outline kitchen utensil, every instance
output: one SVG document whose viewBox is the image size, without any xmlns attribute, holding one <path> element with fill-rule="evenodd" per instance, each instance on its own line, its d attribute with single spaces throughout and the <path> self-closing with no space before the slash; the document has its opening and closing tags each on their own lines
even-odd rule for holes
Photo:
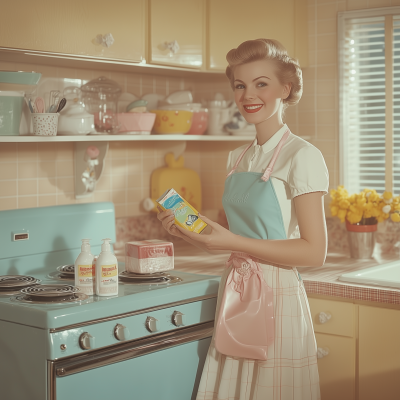
<svg viewBox="0 0 400 400">
<path fill-rule="evenodd" d="M 158 109 L 158 104 L 162 102 L 165 98 L 165 96 L 163 95 L 158 94 L 154 93 L 149 93 L 151 94 L 146 94 L 141 97 L 141 99 L 145 100 L 148 102 L 147 107 L 148 110 L 157 109 Z"/>
<path fill-rule="evenodd" d="M 58 90 L 54 90 L 50 91 L 50 97 L 49 106 L 47 110 L 47 112 L 55 112 L 56 110 L 56 104 L 58 104 L 58 100 L 60 96 L 60 91 Z"/>
<path fill-rule="evenodd" d="M 58 113 L 65 107 L 66 103 L 66 98 L 63 98 L 59 101 L 58 106 L 56 112 Z"/>
<path fill-rule="evenodd" d="M 110 133 L 115 133 L 118 131 L 117 108 L 117 104 L 118 98 L 121 92 L 121 89 L 117 83 L 103 76 L 92 80 L 81 87 L 82 95 L 82 100 L 88 112 L 94 115 L 94 122 L 96 131 Z"/>
<path fill-rule="evenodd" d="M 57 131 L 59 114 L 57 113 L 32 113 L 33 130 L 33 134 L 37 136 L 53 136 L 57 135 Z"/>
<path fill-rule="evenodd" d="M 151 112 L 156 113 L 156 118 L 154 126 L 153 131 L 158 134 L 183 134 L 187 133 L 190 129 L 192 124 L 193 112 L 189 111 L 181 110 L 152 110 Z"/>
<path fill-rule="evenodd" d="M 27 105 L 31 113 L 35 112 L 34 111 L 33 108 L 31 104 L 31 100 L 25 96 L 24 98 Z"/>
<path fill-rule="evenodd" d="M 214 106 L 209 108 L 209 114 L 208 129 L 207 133 L 210 135 L 226 135 L 229 133 L 224 130 L 224 125 L 232 120 L 233 114 L 238 111 L 235 103 L 229 103 L 230 105 L 226 107 L 220 106 Z"/>
<path fill-rule="evenodd" d="M 157 212 L 156 204 L 155 200 L 159 198 L 166 190 L 173 188 L 189 203 L 199 212 L 201 212 L 202 206 L 202 194 L 200 178 L 196 171 L 184 167 L 184 159 L 182 155 L 176 160 L 172 152 L 165 155 L 166 166 L 153 170 L 151 177 L 151 191 L 150 198 L 145 199 L 142 203 L 146 211 L 152 211 Z"/>
<path fill-rule="evenodd" d="M 44 113 L 45 107 L 45 103 L 42 97 L 38 96 L 35 100 L 35 106 L 38 113 Z"/>
<path fill-rule="evenodd" d="M 152 113 L 118 113 L 117 116 L 119 129 L 118 133 L 129 133 L 133 134 L 150 133 L 153 127 L 156 118 L 156 114 Z"/>
<path fill-rule="evenodd" d="M 20 91 L 0 91 L 0 136 L 15 135 L 19 135 L 20 122 L 21 122 L 22 109 L 24 100 L 24 92 Z"/>
</svg>

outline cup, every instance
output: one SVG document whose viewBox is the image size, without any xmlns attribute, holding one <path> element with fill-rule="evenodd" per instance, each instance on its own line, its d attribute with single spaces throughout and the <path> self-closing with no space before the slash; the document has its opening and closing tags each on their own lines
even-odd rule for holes
<svg viewBox="0 0 400 400">
<path fill-rule="evenodd" d="M 19 135 L 19 131 L 21 119 L 23 105 L 24 99 L 24 92 L 20 91 L 0 91 L 0 136 L 13 135 Z"/>
<path fill-rule="evenodd" d="M 55 136 L 57 133 L 59 113 L 32 113 L 33 130 L 33 134 L 40 136 Z"/>
</svg>

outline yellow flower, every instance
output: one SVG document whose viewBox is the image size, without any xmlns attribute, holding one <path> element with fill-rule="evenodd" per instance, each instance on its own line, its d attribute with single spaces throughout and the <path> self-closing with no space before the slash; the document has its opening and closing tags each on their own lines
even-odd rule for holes
<svg viewBox="0 0 400 400">
<path fill-rule="evenodd" d="M 392 213 L 391 216 L 391 220 L 394 222 L 400 222 L 400 217 L 399 213 Z"/>
<path fill-rule="evenodd" d="M 392 196 L 392 192 L 385 191 L 382 196 L 384 200 L 388 200 L 392 199 L 393 195 Z"/>
</svg>

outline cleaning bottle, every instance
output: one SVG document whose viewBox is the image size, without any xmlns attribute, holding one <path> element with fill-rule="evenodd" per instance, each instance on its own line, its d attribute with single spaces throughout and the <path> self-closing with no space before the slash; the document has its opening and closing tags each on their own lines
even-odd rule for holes
<svg viewBox="0 0 400 400">
<path fill-rule="evenodd" d="M 103 239 L 103 243 L 101 247 L 101 252 L 96 262 L 96 295 L 101 296 L 113 296 L 118 295 L 118 263 L 117 259 L 114 254 L 111 253 L 110 243 L 111 239 Z"/>
<path fill-rule="evenodd" d="M 74 265 L 75 277 L 75 286 L 79 288 L 83 294 L 92 295 L 94 294 L 94 282 L 95 272 L 93 266 L 93 256 L 91 253 L 90 242 L 89 244 L 90 239 L 82 239 L 81 252 L 78 256 L 76 260 Z"/>
</svg>

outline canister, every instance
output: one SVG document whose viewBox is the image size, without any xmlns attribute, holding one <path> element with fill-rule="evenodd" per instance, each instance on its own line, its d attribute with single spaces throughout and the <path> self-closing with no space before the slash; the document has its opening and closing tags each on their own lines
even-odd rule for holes
<svg viewBox="0 0 400 400">
<path fill-rule="evenodd" d="M 4 136 L 11 135 L 19 135 L 20 122 L 21 122 L 22 109 L 24 100 L 24 92 L 16 91 L 0 91 L 0 135 Z"/>
</svg>

